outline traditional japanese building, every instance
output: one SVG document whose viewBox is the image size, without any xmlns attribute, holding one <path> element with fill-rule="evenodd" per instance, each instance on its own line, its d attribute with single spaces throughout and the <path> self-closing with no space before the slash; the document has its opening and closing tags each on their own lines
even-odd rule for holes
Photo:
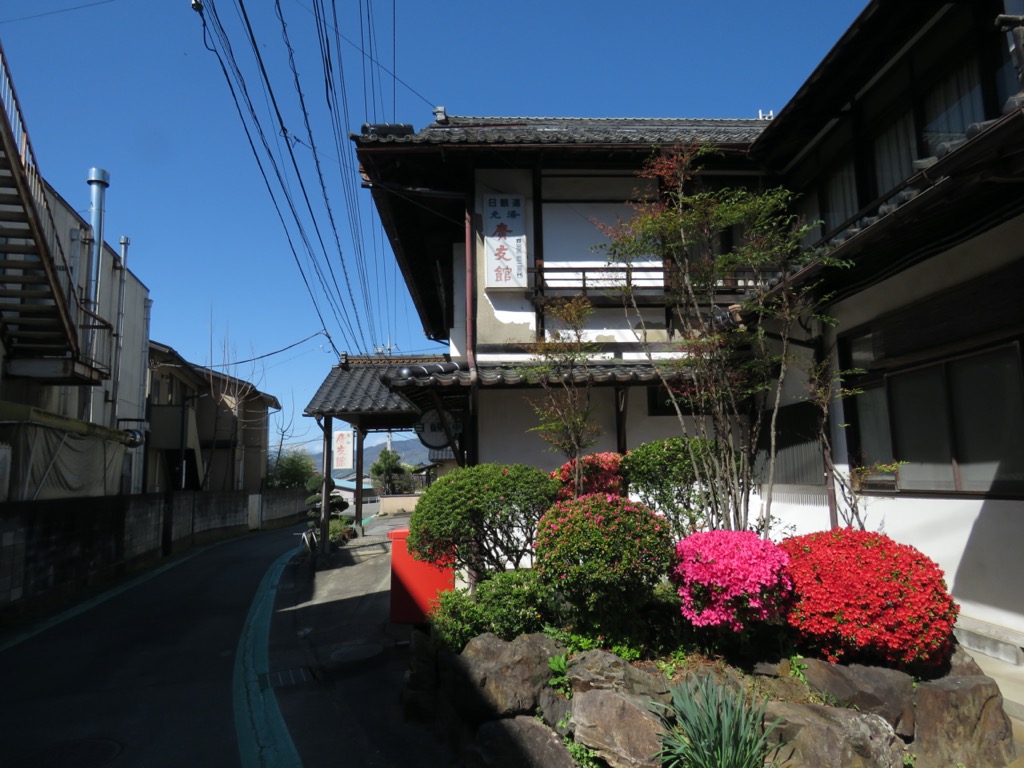
<svg viewBox="0 0 1024 768">
<path fill-rule="evenodd" d="M 1018 555 L 1024 499 L 1024 384 L 1021 355 L 1024 305 L 1011 295 L 1024 271 L 1024 102 L 1020 77 L 1024 20 L 1001 2 L 871 1 L 776 118 L 765 120 L 624 120 L 456 117 L 438 108 L 433 123 L 418 131 L 407 125 L 367 126 L 352 139 L 364 174 L 428 337 L 450 343 L 449 359 L 390 370 L 384 381 L 420 411 L 440 413 L 462 462 L 528 462 L 549 468 L 560 461 L 530 429 L 538 422 L 528 399 L 538 391 L 527 370 L 533 344 L 551 334 L 551 298 L 585 294 L 594 306 L 585 337 L 600 349 L 586 369 L 602 434 L 593 450 L 626 450 L 644 441 L 679 433 L 675 417 L 661 415 L 649 350 L 670 355 L 678 338 L 665 304 L 666 274 L 654 260 L 625 275 L 601 253 L 602 227 L 630 214 L 630 204 L 657 192 L 635 175 L 654 147 L 707 144 L 718 150 L 703 172 L 707 184 L 784 185 L 800 194 L 799 213 L 821 223 L 809 247 L 825 249 L 849 268 L 830 271 L 814 260 L 795 279 L 817 282 L 838 325 L 817 327 L 805 349 L 837 371 L 859 371 L 846 381 L 862 393 L 833 403 L 829 460 L 800 411 L 800 387 L 787 388 L 780 437 L 785 454 L 771 512 L 781 527 L 802 532 L 842 524 L 851 518 L 835 486 L 845 477 L 856 494 L 863 524 L 916 546 L 940 564 L 961 607 L 962 638 L 1019 663 L 1024 642 L 1024 563 Z M 631 280 L 644 300 L 639 324 L 607 289 Z"/>
</svg>

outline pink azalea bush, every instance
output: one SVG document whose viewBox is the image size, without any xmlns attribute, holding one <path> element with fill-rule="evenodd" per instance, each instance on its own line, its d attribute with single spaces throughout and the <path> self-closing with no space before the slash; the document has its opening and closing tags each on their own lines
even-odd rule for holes
<svg viewBox="0 0 1024 768">
<path fill-rule="evenodd" d="M 574 479 L 575 459 L 569 461 L 551 473 L 551 477 L 563 484 L 557 496 L 560 501 L 596 493 L 620 496 L 625 494 L 625 484 L 620 468 L 622 455 L 614 451 L 584 455 L 581 459 L 583 472 L 582 487 L 577 493 Z"/>
<path fill-rule="evenodd" d="M 670 574 L 682 601 L 681 614 L 696 627 L 726 627 L 738 633 L 752 622 L 771 622 L 783 619 L 793 585 L 787 570 L 790 556 L 781 548 L 749 531 L 716 530 L 691 534 L 676 545 L 676 563 Z"/>
</svg>

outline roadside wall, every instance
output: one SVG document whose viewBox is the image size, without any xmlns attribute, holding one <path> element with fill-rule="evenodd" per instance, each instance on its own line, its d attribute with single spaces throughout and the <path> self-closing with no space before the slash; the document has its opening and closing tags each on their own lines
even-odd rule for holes
<svg viewBox="0 0 1024 768">
<path fill-rule="evenodd" d="M 8 503 L 0 505 L 0 622 L 30 613 L 41 612 L 72 599 L 97 591 L 123 576 L 200 545 L 255 530 L 271 529 L 300 522 L 306 518 L 305 490 L 252 493 L 239 492 L 185 492 Z"/>
<path fill-rule="evenodd" d="M 418 494 L 398 494 L 400 495 L 380 496 L 379 515 L 391 515 L 403 512 L 410 513 L 415 510 L 418 500 Z M 364 510 L 364 520 L 366 516 Z"/>
</svg>

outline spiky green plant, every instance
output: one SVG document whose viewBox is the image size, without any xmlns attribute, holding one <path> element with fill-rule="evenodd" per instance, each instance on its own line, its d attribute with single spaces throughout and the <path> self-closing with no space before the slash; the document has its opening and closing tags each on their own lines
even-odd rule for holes
<svg viewBox="0 0 1024 768">
<path fill-rule="evenodd" d="M 655 704 L 663 721 L 662 749 L 658 754 L 664 768 L 764 768 L 771 752 L 782 745 L 770 737 L 779 720 L 763 727 L 766 702 L 749 704 L 742 693 L 717 684 L 711 675 L 695 679 L 691 677 L 671 687 L 672 705 Z"/>
</svg>

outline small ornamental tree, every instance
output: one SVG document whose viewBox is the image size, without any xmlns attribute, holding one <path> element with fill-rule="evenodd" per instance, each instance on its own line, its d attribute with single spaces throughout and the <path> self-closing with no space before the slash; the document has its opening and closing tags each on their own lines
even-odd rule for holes
<svg viewBox="0 0 1024 768">
<path fill-rule="evenodd" d="M 822 299 L 814 282 L 793 277 L 813 258 L 826 265 L 828 259 L 810 253 L 802 246 L 810 231 L 806 223 L 792 213 L 795 196 L 783 189 L 753 189 L 703 185 L 699 166 L 715 152 L 701 145 L 668 148 L 655 154 L 639 174 L 657 194 L 639 195 L 634 217 L 613 227 L 602 227 L 610 262 L 625 267 L 624 273 L 657 264 L 664 270 L 666 300 L 679 356 L 667 359 L 652 343 L 642 302 L 643 282 L 627 279 L 619 287 L 625 308 L 636 318 L 637 335 L 676 413 L 683 436 L 716 440 L 718 450 L 690 457 L 699 482 L 705 490 L 707 526 L 714 528 L 769 530 L 775 468 L 777 420 L 788 370 L 795 357 L 793 342 L 813 333 L 813 325 L 831 321 L 817 312 Z M 750 520 L 750 495 L 759 482 L 765 510 L 757 520 Z M 762 474 L 756 467 L 762 432 L 767 438 Z"/>
<path fill-rule="evenodd" d="M 665 515 L 676 539 L 681 539 L 704 527 L 708 521 L 708 493 L 700 482 L 696 463 L 703 461 L 708 462 L 715 449 L 715 442 L 698 437 L 676 438 L 653 441 L 639 445 L 623 457 L 621 469 L 631 494 L 656 511 Z"/>
<path fill-rule="evenodd" d="M 320 536 L 335 540 L 347 539 L 352 529 L 347 518 L 343 518 L 341 513 L 349 508 L 349 503 L 340 495 L 330 494 L 326 516 L 322 512 L 323 492 L 323 475 L 314 472 L 306 481 L 305 489 L 310 495 L 306 499 L 306 504 L 308 508 L 309 527 L 318 529 Z M 332 491 L 336 487 L 332 479 L 328 484 Z"/>
<path fill-rule="evenodd" d="M 398 452 L 385 448 L 380 451 L 377 461 L 370 467 L 370 475 L 382 495 L 388 495 L 406 493 L 411 489 L 411 483 L 407 469 L 401 462 L 401 456 Z"/>
<path fill-rule="evenodd" d="M 773 543 L 749 531 L 716 530 L 696 533 L 680 541 L 676 548 L 676 563 L 671 573 L 672 580 L 679 588 L 682 615 L 696 627 L 724 627 L 739 633 L 754 623 L 782 622 L 792 589 L 792 581 L 786 570 L 789 558 L 786 552 Z"/>
<path fill-rule="evenodd" d="M 580 458 L 586 449 L 595 443 L 602 430 L 592 418 L 594 407 L 591 400 L 592 381 L 589 362 L 598 352 L 597 346 L 585 340 L 587 320 L 594 310 L 587 296 L 578 295 L 551 303 L 548 307 L 551 317 L 560 327 L 551 327 L 545 339 L 531 346 L 534 359 L 524 371 L 526 377 L 537 382 L 544 395 L 529 402 L 541 423 L 529 430 L 537 432 L 553 451 L 559 451 L 571 462 Z M 575 487 L 582 487 L 583 464 L 575 463 L 573 467 Z"/>
<path fill-rule="evenodd" d="M 557 497 L 560 501 L 594 493 L 625 495 L 625 482 L 619 469 L 624 457 L 616 451 L 584 455 L 580 460 L 582 471 L 577 473 L 577 460 L 573 459 L 565 463 L 558 469 L 550 475 L 562 484 Z M 581 487 L 576 486 L 577 477 L 581 477 Z"/>
<path fill-rule="evenodd" d="M 841 660 L 879 661 L 914 671 L 929 671 L 948 661 L 953 645 L 952 631 L 958 611 L 936 563 L 913 547 L 896 542 L 881 533 L 842 528 L 786 539 L 780 545 L 790 556 L 788 570 L 794 585 L 794 601 L 788 620 L 806 647 L 834 662 Z"/>
<path fill-rule="evenodd" d="M 551 586 L 578 614 L 583 623 L 593 629 L 607 629 L 614 632 L 628 624 L 631 612 L 648 597 L 670 566 L 672 549 L 669 529 L 664 520 L 642 504 L 615 495 L 594 494 L 556 503 L 540 520 L 537 536 L 537 570 L 542 582 Z"/>
<path fill-rule="evenodd" d="M 453 470 L 440 478 L 424 490 L 410 519 L 408 547 L 414 558 L 438 564 L 453 564 L 458 568 L 465 568 L 475 575 L 518 568 L 533 561 L 533 544 L 538 520 L 554 501 L 559 484 L 540 469 L 523 465 L 482 464 Z"/>
</svg>

